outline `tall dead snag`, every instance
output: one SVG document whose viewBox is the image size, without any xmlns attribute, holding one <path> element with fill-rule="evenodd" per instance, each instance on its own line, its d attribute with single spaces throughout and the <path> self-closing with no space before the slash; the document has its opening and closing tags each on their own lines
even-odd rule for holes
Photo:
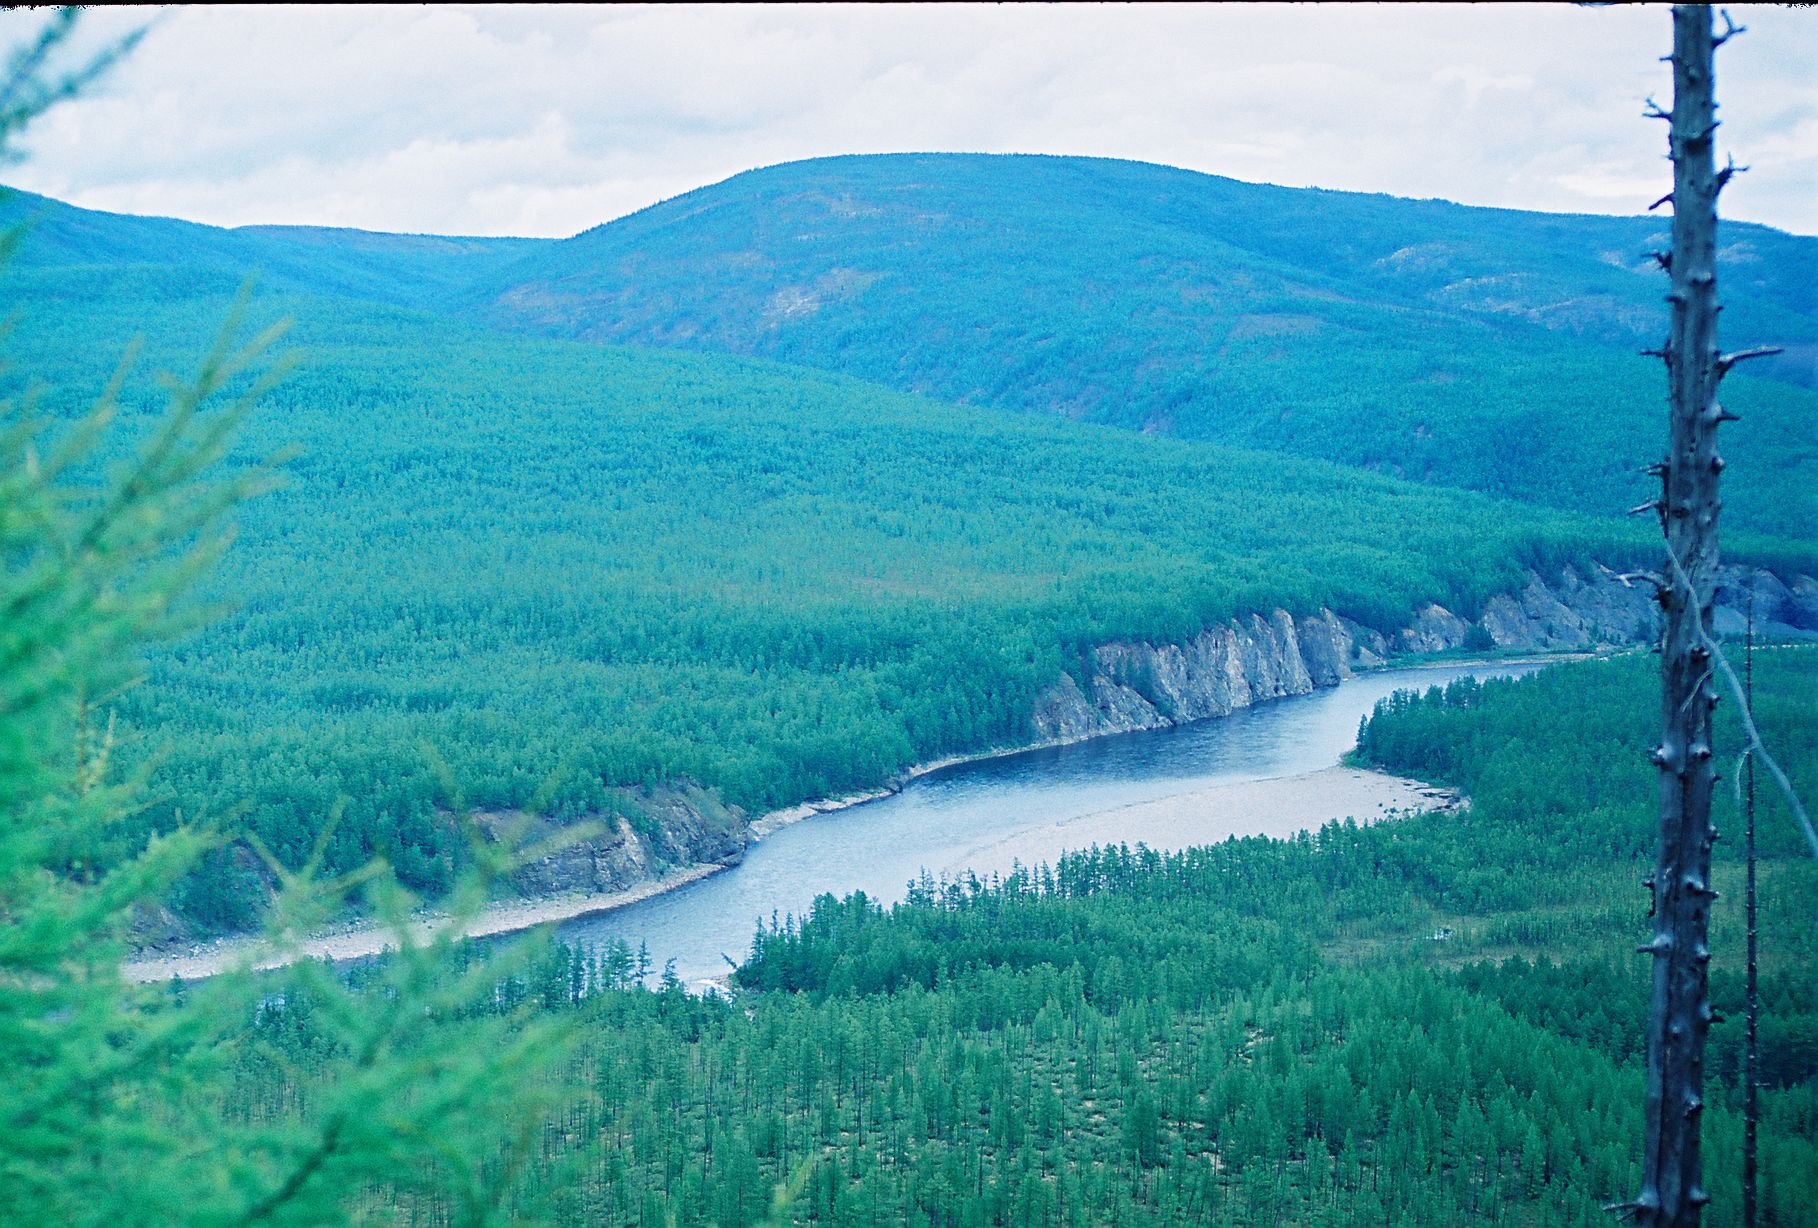
<svg viewBox="0 0 1818 1228">
<path fill-rule="evenodd" d="M 1715 169 L 1714 35 L 1707 5 L 1676 5 L 1673 11 L 1674 39 L 1670 149 L 1674 172 L 1672 246 L 1665 263 L 1671 278 L 1669 339 L 1663 352 L 1670 383 L 1669 451 L 1660 466 L 1661 492 L 1657 506 L 1669 554 L 1657 591 L 1663 614 L 1661 653 L 1661 742 L 1652 754 L 1659 778 L 1659 850 L 1652 880 L 1654 937 L 1642 950 L 1653 957 L 1648 1053 L 1645 1151 L 1642 1184 L 1632 1209 L 1639 1223 L 1674 1228 L 1697 1225 L 1708 1197 L 1702 1185 L 1700 1139 L 1706 1034 L 1713 1017 L 1707 989 L 1711 853 L 1716 834 L 1710 820 L 1714 778 L 1710 720 L 1716 701 L 1709 630 L 1713 572 L 1717 563 L 1720 459 L 1716 445 L 1717 427 L 1728 417 L 1715 400 L 1723 362 L 1714 342 L 1717 311 L 1715 264 L 1716 197 L 1727 175 Z"/>
<path fill-rule="evenodd" d="M 1745 891 L 1746 936 L 1744 1089 L 1744 1146 L 1742 1184 L 1743 1228 L 1757 1228 L 1759 1087 L 1758 1064 L 1758 1019 L 1759 1013 L 1757 909 L 1757 876 L 1754 755 L 1750 753 L 1746 760 L 1745 843 L 1746 886 Z M 1752 586 L 1748 596 L 1745 650 L 1745 704 L 1753 709 L 1754 608 L 1755 598 Z"/>
</svg>

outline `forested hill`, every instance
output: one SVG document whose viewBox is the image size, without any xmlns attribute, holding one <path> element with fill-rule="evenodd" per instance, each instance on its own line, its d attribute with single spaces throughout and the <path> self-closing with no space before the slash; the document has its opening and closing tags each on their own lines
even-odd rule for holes
<svg viewBox="0 0 1818 1228">
<path fill-rule="evenodd" d="M 1665 220 L 1551 215 L 1246 183 L 1161 166 L 1099 159 L 976 155 L 892 155 L 822 159 L 755 170 L 554 244 L 477 279 L 455 305 L 478 321 L 545 335 L 756 354 L 847 373 L 930 396 L 1320 457 L 1426 480 L 1607 514 L 1640 501 L 1639 464 L 1653 457 L 1662 374 L 1635 351 L 1662 333 L 1664 281 L 1645 254 L 1663 244 Z M 1733 377 L 1727 401 L 1745 417 L 1726 445 L 1753 487 L 1738 483 L 1730 509 L 1757 527 L 1795 536 L 1810 532 L 1818 474 L 1818 398 L 1784 381 Z M 1724 336 L 1739 344 L 1783 343 L 1794 353 L 1770 374 L 1813 385 L 1818 364 L 1818 241 L 1739 223 L 1724 228 Z"/>
<path fill-rule="evenodd" d="M 1657 339 L 1663 290 L 1650 252 L 1666 244 L 1668 218 L 1547 214 L 1369 194 L 1255 184 L 1166 166 L 1110 159 L 1024 155 L 900 154 L 824 158 L 767 167 L 685 194 L 557 244 L 539 245 L 497 274 L 498 318 L 537 319 L 555 331 L 623 337 L 658 327 L 667 307 L 675 326 L 725 347 L 763 345 L 756 335 L 772 325 L 783 331 L 884 279 L 896 296 L 954 278 L 1102 292 L 1146 279 L 1184 299 L 1197 284 L 1239 310 L 1271 295 L 1317 300 L 1337 292 L 1386 307 L 1424 307 L 1510 318 L 1625 346 Z M 1818 240 L 1748 223 L 1727 222 L 1722 260 L 1727 324 L 1762 339 L 1805 348 L 1777 366 L 1776 377 L 1813 385 L 1818 377 Z M 587 291 L 623 292 L 627 275 L 669 277 L 718 265 L 723 275 L 687 301 L 625 303 L 608 318 L 582 311 L 561 324 L 554 309 L 563 302 L 585 308 Z M 940 258 L 943 252 L 999 255 L 1006 263 L 968 268 Z M 789 285 L 781 276 L 829 277 L 842 285 Z M 712 315 L 710 306 L 736 307 L 742 294 L 751 316 Z M 821 301 L 788 310 L 791 288 Z M 546 303 L 525 292 L 535 286 L 551 291 Z M 767 274 L 777 299 L 763 294 Z"/>
<path fill-rule="evenodd" d="M 1664 220 L 1553 215 L 1247 183 L 1156 165 L 1088 158 L 905 154 L 821 159 L 751 171 L 561 241 L 396 235 L 307 227 L 217 227 L 88 211 L 21 193 L 0 209 L 0 219 L 36 219 L 16 265 L 38 272 L 46 295 L 115 303 L 230 286 L 252 271 L 267 289 L 428 309 L 486 327 L 558 338 L 720 351 L 834 371 L 931 397 L 1298 455 L 1600 515 L 1616 514 L 1647 496 L 1639 469 L 1657 450 L 1660 366 L 1636 353 L 1664 329 L 1663 281 L 1645 253 L 1664 243 Z M 1818 240 L 1732 222 L 1723 231 L 1724 337 L 1735 345 L 1784 344 L 1789 355 L 1752 364 L 1726 382 L 1726 405 L 1743 418 L 1726 432 L 1728 526 L 1789 539 L 1811 538 L 1818 509 Z"/>
</svg>

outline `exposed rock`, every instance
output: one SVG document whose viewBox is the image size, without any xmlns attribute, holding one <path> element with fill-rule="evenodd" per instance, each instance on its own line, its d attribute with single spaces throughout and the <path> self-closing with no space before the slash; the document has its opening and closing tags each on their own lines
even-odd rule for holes
<svg viewBox="0 0 1818 1228">
<path fill-rule="evenodd" d="M 637 816 L 637 824 L 623 816 L 590 816 L 574 823 L 591 821 L 607 827 L 603 833 L 567 844 L 518 868 L 511 876 L 512 886 L 524 897 L 620 891 L 676 867 L 703 864 L 731 865 L 741 861 L 748 837 L 741 813 L 720 803 L 710 792 L 686 782 L 654 789 L 618 790 L 614 792 Z M 534 844 L 559 834 L 568 824 L 519 812 L 481 812 L 474 816 L 481 829 L 492 838 Z"/>
<path fill-rule="evenodd" d="M 1088 678 L 1062 677 L 1038 698 L 1031 717 L 1035 735 L 1045 741 L 1069 741 L 1106 733 L 1150 729 L 1228 713 L 1260 701 L 1336 685 L 1352 673 L 1385 665 L 1392 655 L 1439 653 L 1478 641 L 1508 650 L 1577 651 L 1650 642 L 1659 632 L 1659 611 L 1646 582 L 1627 583 L 1601 567 L 1584 574 L 1568 568 L 1552 584 L 1530 570 L 1518 592 L 1491 597 L 1474 624 L 1436 603 L 1420 607 L 1409 625 L 1388 637 L 1325 609 L 1297 620 L 1280 610 L 1209 629 L 1178 645 L 1115 640 L 1092 651 Z M 1818 637 L 1818 580 L 1798 576 L 1790 585 L 1757 568 L 1720 568 L 1713 621 L 1719 635 L 1740 635 L 1749 593 L 1754 593 L 1758 634 L 1771 638 Z"/>
<path fill-rule="evenodd" d="M 160 902 L 143 901 L 134 905 L 129 914 L 128 936 L 133 948 L 139 951 L 152 951 L 163 950 L 194 937 L 191 927 L 166 905 Z"/>
<path fill-rule="evenodd" d="M 1818 580 L 1808 576 L 1801 576 L 1789 587 L 1789 596 L 1796 608 L 1778 617 L 1782 624 L 1809 633 L 1818 632 Z"/>
<path fill-rule="evenodd" d="M 1351 642 L 1349 665 L 1352 670 L 1364 670 L 1378 668 L 1386 663 L 1390 651 L 1385 636 L 1373 629 L 1341 617 L 1339 621 L 1349 636 Z"/>
<path fill-rule="evenodd" d="M 1474 624 L 1436 603 L 1421 606 L 1406 627 L 1386 635 L 1325 609 L 1296 619 L 1283 610 L 1234 620 L 1177 644 L 1122 640 L 1099 645 L 1087 656 L 1085 677 L 1061 676 L 1035 700 L 1032 733 L 1041 741 L 1072 741 L 1109 733 L 1158 728 L 1232 712 L 1262 701 L 1337 685 L 1352 673 L 1388 665 L 1395 655 L 1437 653 L 1478 641 L 1505 650 L 1581 650 L 1650 642 L 1658 633 L 1659 613 L 1649 584 L 1625 584 L 1606 569 L 1567 570 L 1552 582 L 1530 571 L 1519 589 L 1487 600 Z M 615 791 L 625 816 L 610 817 L 610 830 L 542 857 L 513 875 L 515 889 L 526 896 L 619 891 L 685 865 L 737 863 L 753 834 L 742 813 L 719 802 L 710 790 L 685 782 L 660 788 Z M 1719 635 L 1740 635 L 1749 595 L 1754 597 L 1758 633 L 1768 638 L 1818 637 L 1818 581 L 1806 576 L 1785 582 L 1758 568 L 1720 568 L 1713 623 Z M 560 832 L 560 822 L 516 814 L 479 815 L 483 828 L 498 837 L 515 824 L 532 840 Z M 149 938 L 160 930 L 157 917 L 141 922 Z M 804 812 L 825 808 L 827 803 L 804 803 Z"/>
<path fill-rule="evenodd" d="M 1552 582 L 1530 571 L 1517 591 L 1491 597 L 1473 624 L 1437 603 L 1419 607 L 1409 625 L 1388 636 L 1325 609 L 1296 619 L 1281 609 L 1204 630 L 1181 644 L 1111 641 L 1089 653 L 1083 679 L 1063 674 L 1035 700 L 1032 731 L 1040 741 L 1074 741 L 1103 734 L 1157 728 L 1225 714 L 1265 701 L 1337 685 L 1354 672 L 1389 665 L 1394 655 L 1437 653 L 1480 641 L 1505 650 L 1582 650 L 1650 642 L 1658 634 L 1659 611 L 1647 582 L 1625 584 L 1607 569 L 1567 570 Z M 512 887 L 523 897 L 622 891 L 686 866 L 737 864 L 753 834 L 742 812 L 721 802 L 714 792 L 687 781 L 651 788 L 614 790 L 615 814 L 593 817 L 605 830 L 552 851 L 513 872 Z M 1784 581 L 1763 570 L 1732 566 L 1719 569 L 1712 622 L 1718 635 L 1740 636 L 1752 594 L 1758 634 L 1766 638 L 1818 637 L 1818 580 L 1803 575 Z M 474 817 L 489 836 L 532 845 L 562 833 L 564 821 L 515 812 L 481 812 Z M 182 926 L 167 909 L 136 914 L 133 937 L 143 949 L 167 944 L 182 936 Z M 809 812 L 826 804 L 804 803 Z"/>
<path fill-rule="evenodd" d="M 1553 590 L 1559 601 L 1577 616 L 1590 643 L 1594 645 L 1619 645 L 1649 642 L 1659 634 L 1659 609 L 1650 586 L 1643 582 L 1622 583 L 1613 572 L 1596 568 L 1584 576 L 1568 566 Z M 1546 587 L 1536 574 L 1529 572 L 1527 588 Z M 1552 647 L 1542 634 L 1531 644 L 1510 646 Z"/>
<path fill-rule="evenodd" d="M 1036 699 L 1032 714 L 1033 733 L 1041 741 L 1073 741 L 1104 734 L 1164 727 L 1232 712 L 1262 701 L 1337 685 L 1352 673 L 1389 664 L 1395 655 L 1437 653 L 1480 641 L 1504 650 L 1582 650 L 1650 642 L 1658 633 L 1659 613 L 1648 583 L 1624 583 L 1605 568 L 1566 570 L 1553 582 L 1529 571 L 1518 590 L 1488 599 L 1474 624 L 1436 603 L 1419 607 L 1409 625 L 1388 636 L 1325 609 L 1296 619 L 1283 610 L 1231 621 L 1176 644 L 1121 640 L 1100 645 L 1088 655 L 1086 677 L 1061 676 Z M 737 863 L 752 833 L 741 812 L 720 803 L 712 792 L 687 782 L 660 788 L 616 791 L 626 817 L 612 817 L 610 831 L 559 850 L 517 871 L 513 885 L 525 896 L 624 890 L 680 865 Z M 1801 576 L 1785 582 L 1758 568 L 1720 568 L 1713 620 L 1719 635 L 1740 635 L 1752 592 L 1758 633 L 1766 638 L 1818 637 L 1818 580 Z M 514 814 L 478 815 L 495 836 L 517 823 L 532 840 L 559 832 L 561 823 Z M 143 929 L 157 931 L 156 918 L 146 918 Z"/>
<path fill-rule="evenodd" d="M 1719 569 L 1719 581 L 1713 609 L 1713 631 L 1720 636 L 1742 636 L 1746 628 L 1749 600 L 1752 592 L 1757 636 L 1769 638 L 1803 638 L 1818 634 L 1818 582 L 1810 577 L 1799 577 L 1789 586 L 1767 571 L 1735 568 Z"/>
<path fill-rule="evenodd" d="M 1392 640 L 1395 652 L 1405 654 L 1426 654 L 1447 651 L 1464 645 L 1472 625 L 1437 603 L 1430 603 L 1416 610 L 1412 624 L 1396 633 Z"/>
<path fill-rule="evenodd" d="M 1514 596 L 1498 595 L 1486 602 L 1478 623 L 1491 643 L 1500 648 L 1542 648 L 1575 650 L 1590 648 L 1594 639 L 1585 618 L 1530 571 L 1523 589 Z M 1562 590 L 1582 609 L 1591 590 L 1581 585 L 1567 593 L 1562 582 Z M 1618 642 L 1629 642 L 1630 635 L 1623 634 L 1615 637 Z"/>
<path fill-rule="evenodd" d="M 1352 636 L 1341 619 L 1328 610 L 1322 610 L 1317 615 L 1300 618 L 1295 624 L 1301 655 L 1313 684 L 1317 687 L 1331 687 L 1352 675 L 1351 661 L 1357 649 Z"/>
<path fill-rule="evenodd" d="M 1498 647 L 1525 646 L 1534 638 L 1538 630 L 1527 617 L 1519 602 L 1507 595 L 1498 594 L 1486 602 L 1479 622 L 1494 645 Z"/>
<path fill-rule="evenodd" d="M 1584 619 L 1550 590 L 1535 573 L 1529 572 L 1527 584 L 1521 590 L 1520 601 L 1523 614 L 1548 640 L 1565 648 L 1587 648 L 1591 641 Z"/>
<path fill-rule="evenodd" d="M 1659 635 L 1659 613 L 1651 585 L 1642 580 L 1624 584 L 1615 574 L 1601 568 L 1584 575 L 1568 567 L 1552 585 L 1530 571 L 1519 594 L 1490 598 L 1478 623 L 1500 649 L 1577 650 L 1652 642 Z M 1745 629 L 1749 593 L 1754 595 L 1757 634 L 1769 639 L 1808 638 L 1818 634 L 1818 582 L 1809 577 L 1796 577 L 1791 586 L 1763 569 L 1738 566 L 1719 567 L 1713 600 L 1713 630 L 1719 637 L 1739 637 Z"/>
<path fill-rule="evenodd" d="M 1181 645 L 1117 641 L 1100 646 L 1092 654 L 1093 672 L 1082 689 L 1078 680 L 1066 675 L 1039 698 L 1033 716 L 1034 731 L 1044 740 L 1073 740 L 1102 733 L 1155 728 L 1227 713 L 1262 700 L 1311 692 L 1317 683 L 1301 653 L 1301 638 L 1294 619 L 1279 609 L 1266 618 L 1258 616 L 1204 631 Z M 1319 665 L 1320 685 L 1334 685 L 1349 642 L 1335 639 L 1336 620 L 1322 614 Z"/>
<path fill-rule="evenodd" d="M 1474 625 L 1436 603 L 1420 607 L 1410 625 L 1389 636 L 1325 609 L 1297 619 L 1280 609 L 1204 630 L 1182 644 L 1112 641 L 1090 652 L 1084 679 L 1063 674 L 1035 700 L 1031 726 L 1038 741 L 1073 741 L 1102 734 L 1157 728 L 1232 712 L 1262 701 L 1335 686 L 1354 672 L 1384 666 L 1394 654 L 1434 653 L 1464 646 L 1474 631 L 1499 649 L 1579 650 L 1650 642 L 1658 634 L 1659 612 L 1648 583 L 1625 584 L 1605 568 L 1582 573 L 1567 568 L 1553 583 L 1530 571 L 1518 591 L 1489 598 Z M 524 897 L 623 891 L 680 867 L 737 864 L 754 832 L 742 812 L 721 802 L 713 791 L 687 781 L 651 788 L 614 790 L 617 814 L 594 817 L 606 830 L 554 850 L 515 871 L 511 885 Z M 1768 639 L 1818 638 L 1818 580 L 1804 575 L 1784 581 L 1759 568 L 1720 567 L 1712 620 L 1718 635 L 1741 635 L 1752 595 L 1758 635 Z M 567 823 L 519 812 L 479 812 L 474 819 L 490 837 L 531 845 L 561 833 Z M 184 925 L 166 908 L 144 908 L 134 916 L 133 937 L 140 948 L 154 948 L 184 937 Z M 254 878 L 265 871 L 247 849 L 236 866 Z M 804 814 L 833 804 L 808 802 Z"/>
</svg>

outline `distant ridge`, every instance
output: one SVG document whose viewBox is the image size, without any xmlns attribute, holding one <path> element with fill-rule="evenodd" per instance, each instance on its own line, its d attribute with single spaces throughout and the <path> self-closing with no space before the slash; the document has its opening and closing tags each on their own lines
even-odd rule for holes
<svg viewBox="0 0 1818 1228">
<path fill-rule="evenodd" d="M 1664 328 L 1663 283 L 1647 253 L 1664 242 L 1663 220 L 1541 214 L 1323 190 L 1273 187 L 1132 161 L 1032 155 L 902 154 L 815 159 L 748 172 L 524 254 L 479 276 L 449 301 L 452 310 L 494 327 L 561 338 L 754 354 L 853 375 L 940 399 L 1081 418 L 1128 428 L 1321 457 L 1410 477 L 1608 513 L 1638 501 L 1635 470 L 1653 448 L 1659 369 L 1635 354 Z M 1818 386 L 1818 240 L 1734 223 L 1724 228 L 1725 337 L 1786 346 L 1789 356 L 1733 384 L 1750 415 L 1733 437 L 1776 494 L 1758 507 L 1740 486 L 1736 501 L 1767 528 L 1798 534 L 1814 522 L 1811 498 L 1782 499 L 1795 467 L 1818 461 L 1818 400 L 1787 385 Z"/>
<path fill-rule="evenodd" d="M 18 271 L 45 277 L 88 299 L 227 292 L 252 269 L 269 292 L 355 299 L 446 315 L 480 328 L 555 338 L 756 356 L 851 376 L 934 398 L 1291 454 L 1598 515 L 1614 515 L 1646 497 L 1638 472 L 1657 446 L 1658 365 L 1637 355 L 1664 327 L 1663 284 L 1648 254 L 1665 236 L 1661 219 L 1555 215 L 1250 183 L 1146 163 L 1042 155 L 900 154 L 815 159 L 746 172 L 559 241 L 415 236 L 296 226 L 217 227 L 88 211 L 19 193 L 3 215 L 37 218 Z M 1728 382 L 1726 404 L 1743 415 L 1725 446 L 1736 476 L 1725 515 L 1730 528 L 1808 541 L 1818 530 L 1818 240 L 1731 223 L 1723 231 L 1724 338 L 1787 349 Z"/>
</svg>

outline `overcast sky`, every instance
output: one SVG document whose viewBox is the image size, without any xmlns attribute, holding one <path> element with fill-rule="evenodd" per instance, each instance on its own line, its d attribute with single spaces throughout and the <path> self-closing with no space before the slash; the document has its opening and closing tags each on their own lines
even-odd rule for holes
<svg viewBox="0 0 1818 1228">
<path fill-rule="evenodd" d="M 1670 100 L 1668 10 L 1555 6 L 922 6 L 902 7 L 282 7 L 90 10 L 85 25 L 90 41 L 152 22 L 140 48 L 88 97 L 52 112 L 25 141 L 30 160 L 3 173 L 12 184 L 94 208 L 220 223 L 309 223 L 411 232 L 563 236 L 749 168 L 824 154 L 918 150 L 1086 154 L 1152 161 L 1246 179 L 1556 211 L 1637 213 L 1667 189 L 1663 125 L 1639 117 L 1646 96 Z M 1751 31 L 1719 52 L 1722 146 L 1752 168 L 1725 193 L 1725 214 L 1818 235 L 1818 12 L 1744 5 L 1731 10 Z M 0 20 L 10 46 L 35 29 L 43 16 L 9 11 Z"/>
</svg>

